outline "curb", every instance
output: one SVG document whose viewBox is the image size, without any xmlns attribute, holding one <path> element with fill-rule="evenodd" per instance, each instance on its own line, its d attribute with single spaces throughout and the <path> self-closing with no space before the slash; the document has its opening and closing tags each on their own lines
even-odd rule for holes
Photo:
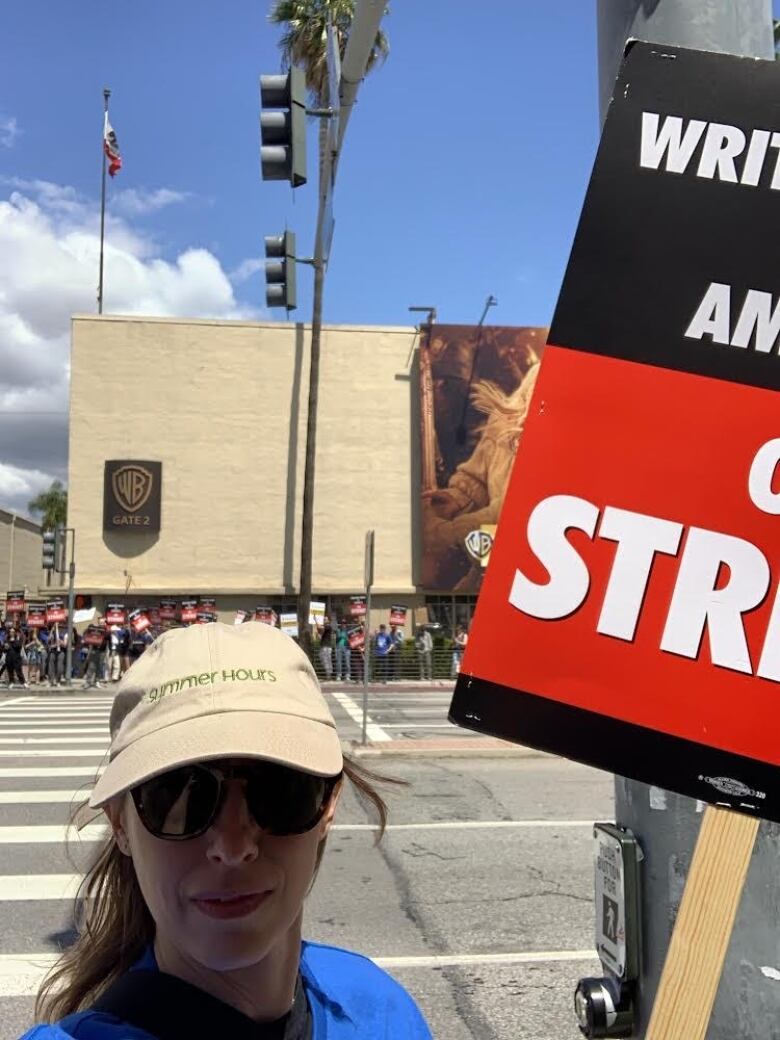
<svg viewBox="0 0 780 1040">
<path fill-rule="evenodd" d="M 368 694 L 378 694 L 388 692 L 445 692 L 452 693 L 454 689 L 454 680 L 435 680 L 433 681 L 390 681 L 386 683 L 379 683 L 369 682 L 367 689 Z M 320 682 L 323 692 L 350 692 L 357 696 L 361 695 L 366 688 L 362 683 L 346 683 L 333 680 L 325 680 Z"/>
<path fill-rule="evenodd" d="M 356 740 L 342 740 L 342 752 L 356 759 L 373 758 L 521 758 L 528 759 L 557 757 L 540 750 L 490 737 L 469 737 L 442 739 L 397 740 L 361 743 Z"/>
</svg>

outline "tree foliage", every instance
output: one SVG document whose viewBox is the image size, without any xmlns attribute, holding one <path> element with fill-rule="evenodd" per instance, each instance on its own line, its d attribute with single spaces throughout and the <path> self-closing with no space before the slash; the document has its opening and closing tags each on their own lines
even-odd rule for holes
<svg viewBox="0 0 780 1040">
<path fill-rule="evenodd" d="M 28 509 L 31 514 L 40 514 L 42 524 L 45 529 L 53 529 L 58 525 L 66 523 L 67 513 L 67 491 L 61 481 L 55 480 L 48 489 L 40 493 L 28 503 Z"/>
<path fill-rule="evenodd" d="M 275 0 L 269 15 L 272 24 L 283 26 L 284 30 L 279 42 L 284 68 L 294 64 L 305 71 L 307 87 L 316 106 L 324 107 L 328 100 L 327 47 L 327 24 L 330 15 L 338 40 L 340 54 L 343 58 L 355 11 L 355 0 Z M 388 38 L 380 28 L 377 34 L 367 67 L 367 72 L 387 57 L 389 50 Z"/>
</svg>

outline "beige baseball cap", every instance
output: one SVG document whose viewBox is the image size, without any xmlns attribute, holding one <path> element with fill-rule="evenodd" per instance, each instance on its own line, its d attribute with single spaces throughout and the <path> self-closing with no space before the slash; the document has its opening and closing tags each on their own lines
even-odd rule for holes
<svg viewBox="0 0 780 1040">
<path fill-rule="evenodd" d="M 88 804 L 94 809 L 156 774 L 197 761 L 235 757 L 270 760 L 320 776 L 336 776 L 342 771 L 343 759 L 335 723 L 310 662 L 295 642 L 283 632 L 257 621 L 232 626 L 216 622 L 171 630 L 161 635 L 121 678 L 111 712 L 109 762 L 93 790 Z"/>
</svg>

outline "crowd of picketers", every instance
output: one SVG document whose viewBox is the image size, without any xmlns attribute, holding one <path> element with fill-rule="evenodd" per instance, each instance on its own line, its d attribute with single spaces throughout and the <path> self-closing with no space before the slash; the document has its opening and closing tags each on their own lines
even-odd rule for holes
<svg viewBox="0 0 780 1040">
<path fill-rule="evenodd" d="M 26 623 L 30 616 L 23 613 L 8 616 L 0 628 L 0 682 L 8 687 L 41 685 L 58 686 L 83 678 L 86 688 L 99 688 L 117 681 L 165 628 L 217 619 L 216 611 L 198 611 L 194 618 L 159 619 L 158 610 L 141 608 L 127 612 L 122 604 L 109 605 L 104 616 L 95 611 L 94 620 L 79 630 L 63 620 L 43 625 Z M 419 625 L 412 640 L 406 640 L 403 624 L 381 624 L 366 637 L 365 619 L 323 617 L 314 627 L 313 663 L 323 681 L 364 682 L 368 663 L 368 679 L 381 683 L 413 679 L 456 678 L 469 636 L 464 625 L 457 625 L 451 638 L 442 638 L 439 632 L 435 647 L 431 626 Z M 283 618 L 268 610 L 253 618 L 274 625 L 279 624 Z M 253 619 L 250 612 L 238 611 L 235 624 Z M 71 674 L 67 674 L 68 642 L 72 643 Z"/>
<path fill-rule="evenodd" d="M 430 680 L 434 678 L 434 641 L 431 628 L 425 625 L 418 627 L 414 637 L 414 657 L 404 653 L 407 640 L 402 626 L 381 624 L 369 637 L 369 679 L 382 683 L 411 679 Z M 363 625 L 355 629 L 354 622 L 345 617 L 332 621 L 326 617 L 322 626 L 318 626 L 319 646 L 319 660 L 323 679 L 344 682 L 361 682 L 365 679 L 366 643 Z M 457 625 L 449 647 L 443 650 L 448 660 L 450 677 L 454 678 L 459 674 L 462 660 L 468 640 L 466 626 Z"/>
<path fill-rule="evenodd" d="M 4 682 L 7 688 L 18 687 L 67 685 L 74 679 L 85 678 L 87 687 L 99 687 L 110 682 L 116 682 L 153 640 L 155 634 L 147 630 L 137 633 L 125 625 L 99 629 L 99 641 L 86 642 L 85 635 L 61 622 L 49 626 L 32 628 L 15 625 L 0 627 L 0 684 Z M 68 640 L 72 642 L 71 676 L 66 675 Z"/>
</svg>

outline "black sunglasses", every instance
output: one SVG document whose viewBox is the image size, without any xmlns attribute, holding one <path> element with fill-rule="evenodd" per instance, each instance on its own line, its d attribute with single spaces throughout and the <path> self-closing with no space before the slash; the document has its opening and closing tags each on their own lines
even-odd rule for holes
<svg viewBox="0 0 780 1040">
<path fill-rule="evenodd" d="M 171 840 L 186 840 L 202 835 L 217 819 L 226 795 L 226 779 L 239 779 L 245 781 L 245 797 L 249 811 L 258 826 L 273 836 L 286 836 L 304 833 L 312 829 L 323 817 L 340 776 L 322 778 L 271 762 L 261 761 L 245 761 L 238 764 L 217 762 L 186 765 L 149 779 L 130 790 L 141 822 L 154 837 Z"/>
</svg>

